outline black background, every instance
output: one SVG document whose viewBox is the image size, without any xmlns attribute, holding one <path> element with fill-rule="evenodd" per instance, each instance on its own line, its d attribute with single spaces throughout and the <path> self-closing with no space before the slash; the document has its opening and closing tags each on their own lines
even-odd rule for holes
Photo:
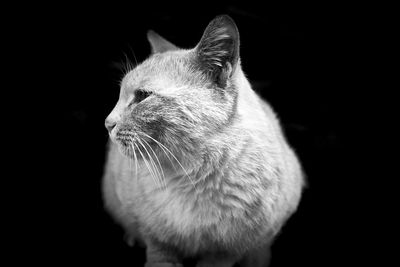
<svg viewBox="0 0 400 267">
<path fill-rule="evenodd" d="M 352 48 L 352 30 L 347 23 L 347 14 L 330 5 L 288 5 L 283 6 L 239 4 L 218 4 L 216 0 L 212 5 L 188 2 L 184 5 L 155 3 L 122 5 L 97 4 L 90 6 L 79 5 L 25 6 L 22 12 L 16 12 L 13 21 L 21 23 L 20 30 L 12 32 L 18 39 L 19 52 L 26 56 L 23 69 L 28 69 L 27 73 L 16 78 L 15 83 L 29 92 L 22 97 L 31 102 L 33 109 L 23 111 L 24 118 L 34 117 L 34 128 L 38 136 L 35 152 L 27 155 L 36 179 L 23 185 L 32 197 L 23 204 L 21 233 L 25 242 L 17 242 L 16 249 L 26 251 L 20 258 L 34 259 L 56 266 L 60 263 L 79 264 L 111 264 L 115 266 L 141 266 L 144 261 L 143 249 L 127 247 L 123 239 L 123 230 L 104 212 L 101 191 L 101 181 L 105 156 L 105 147 L 108 136 L 104 124 L 104 120 L 118 99 L 119 89 L 118 85 L 123 73 L 116 67 L 128 58 L 133 63 L 143 61 L 151 52 L 146 37 L 147 30 L 152 29 L 180 47 L 189 48 L 196 45 L 209 21 L 219 14 L 228 14 L 234 19 L 240 31 L 242 68 L 254 85 L 254 89 L 272 105 L 278 114 L 290 143 L 297 152 L 306 173 L 308 184 L 297 212 L 288 222 L 272 247 L 272 267 L 296 265 L 303 266 L 325 266 L 329 263 L 346 264 L 354 253 L 355 227 L 350 218 L 357 214 L 357 200 L 349 202 L 354 177 L 347 171 L 350 154 L 346 141 L 352 121 L 351 116 L 357 89 L 348 85 L 346 79 L 351 71 L 352 61 L 348 50 Z M 346 181 L 348 187 L 341 186 L 341 181 Z"/>
</svg>

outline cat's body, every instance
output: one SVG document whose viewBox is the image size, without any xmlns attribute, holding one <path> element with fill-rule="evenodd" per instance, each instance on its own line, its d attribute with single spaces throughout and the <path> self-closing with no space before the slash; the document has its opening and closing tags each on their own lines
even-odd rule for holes
<svg viewBox="0 0 400 267">
<path fill-rule="evenodd" d="M 253 253 L 268 245 L 289 216 L 295 211 L 299 202 L 303 183 L 301 169 L 296 157 L 286 142 L 277 119 L 269 105 L 257 96 L 242 72 L 238 55 L 238 35 L 236 27 L 228 17 L 223 16 L 217 18 L 210 24 L 198 46 L 192 50 L 180 50 L 151 32 L 149 37 L 153 50 L 153 55 L 125 77 L 122 83 L 120 100 L 108 119 L 108 127 L 111 137 L 104 179 L 104 195 L 107 208 L 124 227 L 132 238 L 139 239 L 147 245 L 147 266 L 172 266 L 179 263 L 182 257 L 199 257 L 198 266 L 230 266 L 239 261 L 248 266 L 265 265 L 267 252 Z M 152 93 L 145 96 L 137 93 L 139 87 L 149 89 Z"/>
</svg>

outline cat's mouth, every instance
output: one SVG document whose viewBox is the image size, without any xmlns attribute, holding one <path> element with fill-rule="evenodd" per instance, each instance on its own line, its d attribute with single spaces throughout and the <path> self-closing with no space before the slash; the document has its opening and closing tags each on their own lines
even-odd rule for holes
<svg viewBox="0 0 400 267">
<path fill-rule="evenodd" d="M 125 131 L 121 131 L 116 134 L 115 141 L 117 143 L 122 154 L 132 159 L 142 159 L 143 157 L 148 158 L 146 157 L 155 156 L 152 154 L 155 154 L 154 150 L 149 143 L 149 142 L 138 136 L 138 134 Z"/>
<path fill-rule="evenodd" d="M 121 153 L 127 157 L 134 160 L 142 159 L 146 161 L 154 161 L 154 163 L 162 162 L 166 160 L 173 161 L 176 156 L 164 145 L 152 137 L 144 133 L 136 134 L 138 133 L 124 132 L 117 133 L 114 143 L 117 143 Z"/>
<path fill-rule="evenodd" d="M 133 159 L 136 155 L 136 157 L 138 156 L 137 154 L 135 140 L 132 135 L 118 133 L 113 140 L 118 146 L 120 150 L 121 153 L 126 156 Z"/>
</svg>

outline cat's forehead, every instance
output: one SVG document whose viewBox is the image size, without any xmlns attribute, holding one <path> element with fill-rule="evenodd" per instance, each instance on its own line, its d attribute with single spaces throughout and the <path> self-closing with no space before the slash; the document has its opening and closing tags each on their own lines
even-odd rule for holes
<svg viewBox="0 0 400 267">
<path fill-rule="evenodd" d="M 121 82 L 121 87 L 126 93 L 130 93 L 138 89 L 147 89 L 155 91 L 159 91 L 174 85 L 178 84 L 182 85 L 193 82 L 193 68 L 188 53 L 185 51 L 179 51 L 175 52 L 158 54 L 152 56 L 140 64 L 127 74 Z"/>
</svg>

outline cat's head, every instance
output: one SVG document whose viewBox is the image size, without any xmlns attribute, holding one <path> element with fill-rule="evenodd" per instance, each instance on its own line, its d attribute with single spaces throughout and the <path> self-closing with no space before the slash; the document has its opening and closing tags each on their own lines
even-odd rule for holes
<svg viewBox="0 0 400 267">
<path fill-rule="evenodd" d="M 166 149 L 182 160 L 198 156 L 199 149 L 205 145 L 209 139 L 229 125 L 235 117 L 237 98 L 237 88 L 236 84 L 237 74 L 240 70 L 239 49 L 239 35 L 236 25 L 230 17 L 223 15 L 217 17 L 209 23 L 198 45 L 192 49 L 180 49 L 152 31 L 148 31 L 148 37 L 152 50 L 151 56 L 128 73 L 122 80 L 119 99 L 115 107 L 107 118 L 105 123 L 113 142 L 117 143 L 125 155 L 133 158 L 133 150 L 138 157 L 155 153 L 161 158 L 167 154 Z"/>
</svg>

